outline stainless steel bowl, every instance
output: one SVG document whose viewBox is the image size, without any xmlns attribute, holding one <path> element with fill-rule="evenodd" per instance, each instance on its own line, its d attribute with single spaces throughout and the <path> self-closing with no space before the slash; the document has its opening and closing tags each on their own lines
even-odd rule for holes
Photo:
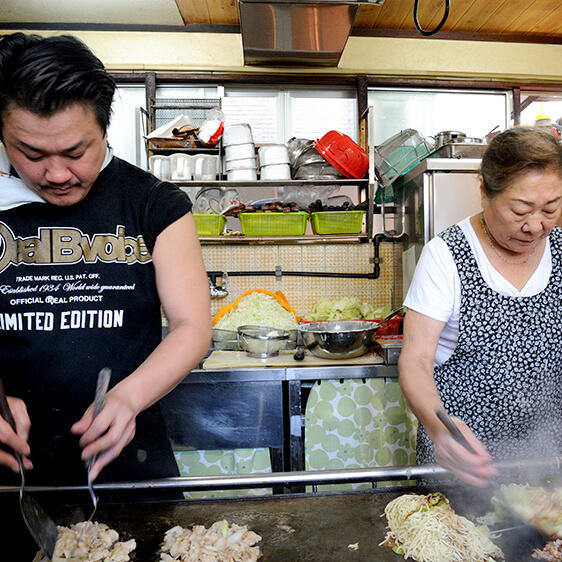
<svg viewBox="0 0 562 562">
<path fill-rule="evenodd" d="M 236 351 L 240 349 L 238 339 L 238 335 L 237 331 L 233 330 L 229 330 L 213 328 L 212 343 L 213 349 L 218 350 Z"/>
<path fill-rule="evenodd" d="M 247 352 L 250 356 L 264 358 L 271 357 L 277 355 L 281 349 L 286 349 L 287 343 L 290 335 L 287 331 L 269 327 L 252 325 L 246 325 L 238 327 L 239 344 L 241 348 Z"/>
<path fill-rule="evenodd" d="M 379 322 L 358 321 L 335 321 L 313 322 L 299 325 L 298 329 L 302 336 L 303 344 L 312 354 L 318 357 L 332 359 L 344 359 L 356 357 L 363 355 L 373 346 L 375 334 L 379 326 Z"/>
</svg>

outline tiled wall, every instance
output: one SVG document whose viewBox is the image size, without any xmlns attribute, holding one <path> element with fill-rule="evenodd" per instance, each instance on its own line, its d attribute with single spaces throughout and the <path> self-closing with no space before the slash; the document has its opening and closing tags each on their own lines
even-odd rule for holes
<svg viewBox="0 0 562 562">
<path fill-rule="evenodd" d="M 379 254 L 382 259 L 380 276 L 377 280 L 369 279 L 282 276 L 279 280 L 271 276 L 257 276 L 229 277 L 227 288 L 230 294 L 223 299 L 213 299 L 212 304 L 212 315 L 222 306 L 232 302 L 235 298 L 248 289 L 260 288 L 272 291 L 282 291 L 300 316 L 307 313 L 319 297 L 339 298 L 345 296 L 353 296 L 377 306 L 395 306 L 401 304 L 402 296 L 401 264 L 402 244 L 384 242 L 380 245 Z M 368 273 L 373 272 L 374 245 L 370 243 L 333 243 L 335 244 L 287 245 L 203 245 L 202 250 L 207 271 L 274 271 L 276 266 L 280 266 L 282 271 Z"/>
</svg>

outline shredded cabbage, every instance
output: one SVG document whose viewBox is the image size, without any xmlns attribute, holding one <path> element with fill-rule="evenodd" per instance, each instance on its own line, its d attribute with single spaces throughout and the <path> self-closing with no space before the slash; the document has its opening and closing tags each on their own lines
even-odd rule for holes
<svg viewBox="0 0 562 562">
<path fill-rule="evenodd" d="M 308 320 L 315 321 L 346 320 L 379 319 L 387 315 L 390 311 L 389 307 L 382 307 L 376 308 L 369 303 L 361 302 L 357 297 L 343 297 L 337 300 L 326 298 L 320 298 L 314 305 L 311 311 L 304 317 Z"/>
<path fill-rule="evenodd" d="M 254 292 L 242 298 L 234 308 L 217 321 L 214 328 L 229 330 L 237 330 L 238 327 L 244 325 L 254 325 L 265 326 L 285 330 L 293 330 L 297 328 L 297 321 L 295 315 L 281 306 L 275 297 L 258 292 Z"/>
</svg>

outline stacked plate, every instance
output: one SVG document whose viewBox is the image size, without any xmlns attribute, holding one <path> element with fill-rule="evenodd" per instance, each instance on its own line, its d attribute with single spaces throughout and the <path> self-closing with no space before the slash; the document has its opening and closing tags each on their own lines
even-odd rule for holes
<svg viewBox="0 0 562 562">
<path fill-rule="evenodd" d="M 246 123 L 239 123 L 225 126 L 223 137 L 223 142 L 225 154 L 225 169 L 228 180 L 237 181 L 252 181 L 257 179 L 257 166 L 254 143 L 250 125 Z"/>
</svg>

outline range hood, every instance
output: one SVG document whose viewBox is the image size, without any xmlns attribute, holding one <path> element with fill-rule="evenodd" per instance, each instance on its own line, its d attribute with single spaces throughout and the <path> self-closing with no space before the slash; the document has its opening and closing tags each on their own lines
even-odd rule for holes
<svg viewBox="0 0 562 562">
<path fill-rule="evenodd" d="M 348 0 L 239 0 L 240 18 L 245 65 L 278 65 L 337 66 L 351 30 L 358 9 L 361 4 L 382 5 L 385 0 L 358 1 Z"/>
</svg>

